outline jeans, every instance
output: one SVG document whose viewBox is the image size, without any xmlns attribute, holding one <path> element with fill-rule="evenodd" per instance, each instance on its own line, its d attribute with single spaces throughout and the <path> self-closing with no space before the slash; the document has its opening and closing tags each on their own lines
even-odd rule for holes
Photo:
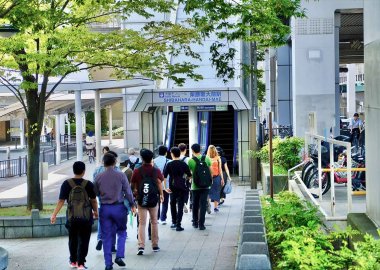
<svg viewBox="0 0 380 270">
<path fill-rule="evenodd" d="M 68 226 L 69 240 L 70 262 L 78 262 L 78 265 L 84 265 L 84 264 L 86 260 L 85 259 L 88 253 L 88 249 L 91 233 L 91 231 L 92 225 L 90 224 L 86 225 L 74 225 Z"/>
<path fill-rule="evenodd" d="M 209 189 L 201 189 L 197 190 L 192 190 L 193 208 L 192 213 L 193 219 L 193 223 L 195 224 L 199 224 L 200 226 L 204 226 L 205 221 L 205 217 L 207 205 L 207 200 L 209 192 Z"/>
<path fill-rule="evenodd" d="M 138 205 L 138 217 L 139 221 L 138 232 L 138 247 L 141 248 L 145 248 L 145 231 L 147 220 L 147 213 L 149 212 L 151 226 L 152 240 L 152 247 L 158 247 L 158 239 L 159 241 L 158 232 L 158 222 L 157 218 L 158 206 L 150 208 L 142 207 Z"/>
<path fill-rule="evenodd" d="M 114 205 L 102 205 L 100 209 L 100 220 L 103 242 L 103 248 L 105 263 L 106 266 L 112 266 L 112 242 L 115 236 L 116 232 L 118 236 L 117 243 L 117 250 L 116 257 L 120 258 L 124 258 L 125 253 L 126 231 L 127 216 L 126 213 L 127 211 L 124 204 L 118 204 Z"/>
<path fill-rule="evenodd" d="M 170 201 L 172 220 L 172 224 L 175 224 L 178 228 L 179 226 L 180 228 L 183 215 L 185 193 L 189 191 L 179 191 L 173 190 L 173 193 L 170 194 Z M 177 209 L 177 204 L 178 206 L 178 212 Z"/>
<path fill-rule="evenodd" d="M 163 193 L 164 197 L 164 202 L 163 200 L 162 206 L 160 218 L 161 221 L 166 221 L 167 217 L 168 206 L 169 202 L 169 192 L 168 194 L 165 190 Z"/>
</svg>

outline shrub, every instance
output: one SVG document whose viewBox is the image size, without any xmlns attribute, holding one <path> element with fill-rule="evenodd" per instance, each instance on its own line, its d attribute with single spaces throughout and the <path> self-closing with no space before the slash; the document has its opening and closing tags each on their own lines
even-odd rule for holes
<svg viewBox="0 0 380 270">
<path fill-rule="evenodd" d="M 272 145 L 273 153 L 273 159 L 274 165 L 281 167 L 286 171 L 291 168 L 295 166 L 301 162 L 301 157 L 300 153 L 304 145 L 304 140 L 300 138 L 296 137 L 287 137 L 283 139 L 278 137 L 274 137 Z M 248 151 L 248 156 L 258 158 L 264 163 L 269 163 L 269 141 L 258 151 Z"/>
<path fill-rule="evenodd" d="M 348 239 L 359 233 L 349 228 L 343 231 L 337 231 L 329 234 L 321 228 L 321 222 L 318 216 L 316 208 L 309 203 L 301 200 L 294 194 L 289 192 L 282 192 L 272 200 L 268 198 L 263 201 L 263 212 L 273 269 L 304 269 L 317 270 L 321 269 L 332 270 L 344 269 L 353 270 L 373 270 L 380 269 L 380 240 L 375 240 L 371 235 L 365 235 L 364 241 L 355 243 L 354 250 L 349 249 L 348 244 Z M 337 249 L 335 244 L 339 241 L 340 245 Z"/>
</svg>

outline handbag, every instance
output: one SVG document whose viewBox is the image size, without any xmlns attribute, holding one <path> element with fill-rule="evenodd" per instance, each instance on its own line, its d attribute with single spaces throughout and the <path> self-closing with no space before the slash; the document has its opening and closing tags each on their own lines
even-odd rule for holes
<svg viewBox="0 0 380 270">
<path fill-rule="evenodd" d="M 232 191 L 232 185 L 230 180 L 227 180 L 227 181 L 224 187 L 223 192 L 226 194 L 230 194 Z"/>
</svg>

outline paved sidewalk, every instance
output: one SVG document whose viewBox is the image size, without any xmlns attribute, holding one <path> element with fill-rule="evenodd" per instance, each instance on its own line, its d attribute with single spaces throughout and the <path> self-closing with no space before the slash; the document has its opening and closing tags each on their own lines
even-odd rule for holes
<svg viewBox="0 0 380 270">
<path fill-rule="evenodd" d="M 26 205 L 26 191 L 27 193 L 26 175 L 21 177 L 12 177 L 3 179 L 0 179 L 0 206 L 3 207 L 17 205 Z M 55 203 L 58 197 L 61 184 L 63 181 L 72 176 L 72 165 L 76 159 L 72 159 L 67 161 L 63 161 L 60 165 L 49 167 L 49 175 L 48 180 L 44 181 L 43 194 L 44 203 Z M 86 179 L 92 180 L 93 172 L 95 168 L 95 163 L 90 164 L 87 157 L 85 156 L 84 160 L 86 164 L 86 173 L 84 177 Z M 120 153 L 124 150 L 122 145 L 124 140 L 116 139 L 110 147 L 114 152 Z M 102 146 L 106 146 L 109 140 L 102 140 Z"/>
<path fill-rule="evenodd" d="M 170 229 L 170 222 L 166 225 L 159 224 L 159 244 L 161 251 L 154 254 L 147 242 L 145 256 L 137 256 L 136 223 L 135 218 L 133 229 L 128 223 L 128 237 L 126 245 L 126 259 L 127 269 L 141 270 L 145 269 L 166 270 L 182 269 L 205 270 L 213 269 L 218 270 L 232 270 L 235 266 L 238 238 L 244 193 L 251 187 L 234 185 L 232 193 L 228 195 L 226 202 L 220 208 L 220 212 L 216 214 L 206 215 L 206 231 L 191 228 L 191 213 L 184 214 L 183 226 L 186 230 L 179 232 Z M 69 269 L 68 264 L 69 253 L 67 245 L 68 237 L 57 237 L 59 238 L 2 240 L 0 245 L 9 251 L 9 270 L 20 269 L 37 270 L 50 269 Z M 103 253 L 95 250 L 96 240 L 96 233 L 92 233 L 89 252 L 87 259 L 87 266 L 91 269 L 97 270 L 104 269 Z M 114 264 L 114 269 L 121 268 Z"/>
</svg>

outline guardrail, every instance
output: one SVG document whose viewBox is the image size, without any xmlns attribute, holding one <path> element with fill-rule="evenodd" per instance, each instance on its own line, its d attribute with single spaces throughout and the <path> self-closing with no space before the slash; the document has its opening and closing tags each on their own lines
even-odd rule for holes
<svg viewBox="0 0 380 270">
<path fill-rule="evenodd" d="M 316 205 L 327 220 L 347 220 L 347 216 L 336 216 L 336 203 L 335 184 L 334 173 L 340 171 L 347 171 L 347 209 L 348 213 L 352 212 L 352 197 L 353 193 L 352 188 L 352 180 L 351 176 L 353 171 L 364 171 L 364 168 L 352 168 L 351 149 L 351 143 L 336 140 L 317 135 L 306 133 L 305 138 L 305 150 L 307 155 L 309 147 L 309 139 L 314 140 L 318 148 L 318 182 L 317 199 L 306 186 L 301 178 L 300 173 L 294 171 L 298 168 L 305 164 L 305 161 L 298 165 L 288 171 L 289 182 L 291 181 L 291 172 L 293 171 L 296 178 L 304 191 L 312 202 Z M 322 182 L 322 172 L 330 172 L 330 178 L 331 188 L 330 190 L 331 194 L 330 199 L 331 215 L 330 217 L 321 206 L 321 202 L 323 201 Z M 347 168 L 334 168 L 334 145 L 339 145 L 346 148 L 347 162 Z M 330 149 L 330 169 L 322 168 L 322 141 L 328 142 Z M 291 184 L 289 183 L 289 188 L 291 188 Z"/>
<path fill-rule="evenodd" d="M 27 173 L 27 156 L 21 157 L 14 159 L 0 160 L 0 178 L 6 178 L 10 177 L 26 175 Z M 43 149 L 40 153 L 40 162 L 47 162 L 49 166 L 55 165 L 57 160 L 56 157 L 56 148 L 54 147 L 50 149 Z M 61 161 L 69 160 L 76 157 L 76 143 L 61 145 Z"/>
</svg>

